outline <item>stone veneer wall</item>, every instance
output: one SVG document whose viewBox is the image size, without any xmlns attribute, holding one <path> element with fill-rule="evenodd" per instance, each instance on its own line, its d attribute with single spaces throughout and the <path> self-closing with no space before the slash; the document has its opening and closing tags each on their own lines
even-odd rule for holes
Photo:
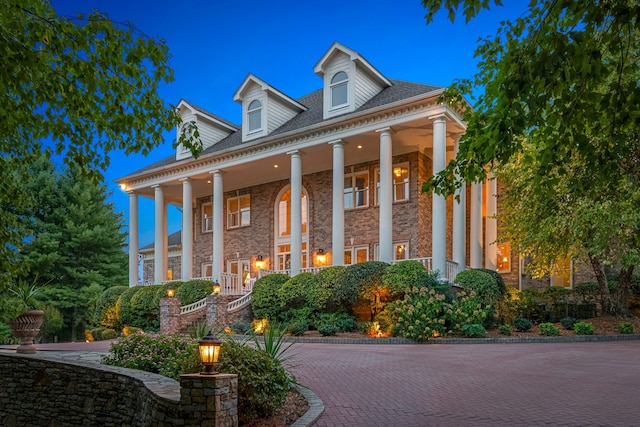
<svg viewBox="0 0 640 427">
<path fill-rule="evenodd" d="M 181 376 L 180 382 L 145 372 L 85 362 L 63 362 L 47 360 L 36 355 L 0 354 L 0 423 L 7 427 L 32 425 L 61 426 L 78 426 L 97 425 L 106 427 L 113 426 L 183 426 L 187 425 L 218 426 L 238 426 L 237 404 L 237 375 L 201 376 L 197 374 Z"/>
</svg>

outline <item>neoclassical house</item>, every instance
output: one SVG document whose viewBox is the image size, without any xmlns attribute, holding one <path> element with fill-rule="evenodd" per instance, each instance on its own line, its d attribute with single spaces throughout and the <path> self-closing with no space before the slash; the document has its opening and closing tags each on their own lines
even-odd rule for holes
<svg viewBox="0 0 640 427">
<path fill-rule="evenodd" d="M 336 42 L 319 59 L 312 69 L 318 77 L 318 89 L 296 100 L 250 73 L 232 96 L 242 107 L 242 125 L 233 124 L 184 100 L 177 105 L 184 122 L 196 122 L 205 151 L 195 160 L 188 150 L 178 146 L 176 155 L 138 170 L 117 180 L 130 196 L 130 248 L 138 248 L 138 198 L 145 197 L 155 200 L 155 243 L 143 251 L 148 275 L 144 280 L 158 283 L 171 279 L 211 278 L 233 293 L 265 272 L 278 271 L 293 275 L 332 265 L 345 265 L 370 260 L 391 262 L 415 258 L 450 280 L 466 266 L 498 269 L 515 286 L 520 278 L 519 262 L 512 263 L 509 245 L 496 245 L 496 180 L 467 186 L 459 191 L 460 199 L 420 193 L 422 183 L 440 170 L 454 157 L 459 137 L 466 131 L 460 113 L 438 101 L 443 88 L 430 85 L 389 79 L 357 52 Z M 182 235 L 169 254 L 166 208 L 169 203 L 182 207 Z M 138 252 L 130 250 L 130 286 L 138 285 Z"/>
</svg>

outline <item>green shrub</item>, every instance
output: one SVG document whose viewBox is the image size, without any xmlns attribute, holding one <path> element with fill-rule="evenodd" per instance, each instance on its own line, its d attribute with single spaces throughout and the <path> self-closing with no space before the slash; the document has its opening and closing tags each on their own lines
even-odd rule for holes
<svg viewBox="0 0 640 427">
<path fill-rule="evenodd" d="M 634 328 L 633 324 L 626 322 L 621 322 L 618 326 L 618 330 L 620 334 L 633 334 L 634 332 Z"/>
<path fill-rule="evenodd" d="M 579 320 L 573 317 L 565 317 L 561 319 L 560 318 L 560 322 L 565 329 L 569 330 L 573 330 L 575 324 Z"/>
<path fill-rule="evenodd" d="M 104 327 L 98 327 L 90 330 L 89 332 L 94 341 L 98 341 L 103 340 L 102 336 L 103 332 L 107 329 Z"/>
<path fill-rule="evenodd" d="M 574 325 L 574 330 L 577 335 L 593 335 L 595 331 L 595 328 L 593 324 L 586 322 L 579 322 Z"/>
<path fill-rule="evenodd" d="M 499 289 L 498 285 L 492 275 L 480 270 L 470 269 L 459 272 L 455 279 L 455 283 L 464 288 L 469 290 L 473 290 L 482 300 L 488 303 L 491 302 L 496 302 L 501 299 L 504 293 Z"/>
<path fill-rule="evenodd" d="M 466 324 L 462 325 L 461 329 L 461 333 L 466 337 L 475 338 L 483 338 L 487 336 L 487 332 L 482 324 L 476 324 Z"/>
<path fill-rule="evenodd" d="M 288 276 L 284 274 L 270 274 L 257 280 L 253 286 L 252 293 L 252 309 L 255 318 L 260 319 L 266 318 L 272 320 L 276 320 L 280 311 L 280 307 L 278 294 L 279 290 L 285 282 L 289 280 Z"/>
<path fill-rule="evenodd" d="M 382 282 L 383 275 L 389 264 L 378 261 L 369 261 L 348 266 L 344 274 L 340 275 L 339 279 L 334 289 L 336 301 L 340 301 L 340 304 L 350 308 L 355 303 L 360 302 L 365 304 L 370 307 L 371 313 L 371 320 L 384 306 L 389 301 L 390 295 L 389 289 L 385 287 Z"/>
<path fill-rule="evenodd" d="M 320 334 L 324 336 L 334 336 L 338 333 L 339 329 L 338 326 L 333 323 L 328 322 L 324 322 L 319 325 L 317 329 Z"/>
<path fill-rule="evenodd" d="M 126 286 L 114 286 L 116 287 L 107 288 L 98 298 L 95 304 L 94 323 L 113 329 L 119 329 L 118 318 L 118 314 L 116 308 L 116 304 L 120 295 L 128 289 L 130 289 Z"/>
<path fill-rule="evenodd" d="M 503 297 L 507 292 L 507 287 L 501 274 L 494 270 L 488 269 L 479 268 L 475 270 L 477 270 L 491 275 L 495 281 L 499 292 L 499 297 Z"/>
<path fill-rule="evenodd" d="M 539 326 L 539 334 L 543 336 L 558 336 L 560 335 L 560 331 L 556 326 L 551 323 L 541 323 Z"/>
<path fill-rule="evenodd" d="M 338 289 L 338 284 L 341 283 L 341 276 L 346 273 L 346 267 L 342 266 L 333 266 L 321 270 L 316 276 L 316 280 L 318 288 L 318 293 L 319 297 L 318 306 L 321 307 L 320 311 L 332 313 L 337 312 L 348 312 L 350 309 L 350 304 L 343 300 L 344 295 L 341 294 L 342 290 Z"/>
<path fill-rule="evenodd" d="M 212 293 L 213 286 L 213 282 L 209 280 L 192 280 L 184 282 L 172 282 L 172 285 L 176 288 L 175 298 L 179 299 L 182 305 L 188 305 L 199 301 L 205 298 Z"/>
<path fill-rule="evenodd" d="M 278 299 L 281 310 L 285 312 L 294 309 L 310 308 L 311 312 L 320 310 L 325 304 L 319 304 L 318 294 L 319 290 L 314 274 L 310 273 L 301 273 L 289 279 L 282 285 L 278 291 Z"/>
<path fill-rule="evenodd" d="M 133 321 L 135 320 L 133 311 L 131 310 L 130 301 L 137 291 L 143 287 L 137 286 L 126 289 L 119 297 L 116 303 L 116 310 L 118 322 L 118 325 L 125 326 L 134 324 Z"/>
<path fill-rule="evenodd" d="M 353 316 L 346 313 L 321 313 L 316 322 L 316 326 L 318 330 L 322 324 L 329 323 L 334 325 L 338 328 L 338 332 L 347 332 L 356 331 L 358 328 L 355 318 Z"/>
<path fill-rule="evenodd" d="M 449 303 L 444 312 L 444 316 L 447 322 L 448 328 L 453 332 L 461 332 L 461 326 L 464 324 L 484 324 L 489 318 L 493 318 L 495 311 L 491 305 L 485 305 L 485 301 L 472 290 L 470 291 L 462 291 Z"/>
<path fill-rule="evenodd" d="M 422 263 L 414 260 L 404 260 L 390 266 L 384 271 L 382 279 L 383 285 L 391 291 L 390 300 L 398 299 L 403 297 L 407 289 L 415 287 L 420 288 L 432 284 L 433 276 L 427 272 Z"/>
<path fill-rule="evenodd" d="M 59 331 L 64 327 L 64 321 L 62 313 L 55 307 L 51 305 L 46 305 L 42 308 L 44 312 L 43 322 L 40 328 L 39 336 L 44 337 L 55 335 Z"/>
<path fill-rule="evenodd" d="M 183 371 L 183 364 L 192 358 L 197 357 L 198 345 L 196 341 L 190 338 L 178 335 L 162 335 L 137 333 L 119 339 L 111 345 L 110 352 L 103 360 L 104 364 L 152 372 L 178 380 L 180 375 Z"/>
<path fill-rule="evenodd" d="M 148 286 L 141 286 L 139 290 L 131 297 L 130 304 L 130 309 L 131 325 L 147 330 L 159 331 L 160 323 L 160 299 L 164 294 L 164 285 L 150 285 Z"/>
<path fill-rule="evenodd" d="M 300 319 L 298 319 L 288 324 L 287 331 L 289 333 L 293 336 L 302 336 L 309 329 L 309 325 L 307 321 Z"/>
<path fill-rule="evenodd" d="M 600 293 L 599 286 L 596 282 L 586 282 L 576 286 L 573 290 L 573 294 L 579 297 L 582 303 L 587 304 L 596 303 Z"/>
<path fill-rule="evenodd" d="M 266 418 L 272 415 L 276 409 L 282 407 L 291 383 L 289 378 L 280 361 L 272 357 L 263 350 L 255 349 L 231 340 L 222 343 L 220 362 L 216 369 L 221 372 L 238 375 L 238 412 L 240 424 L 256 418 Z"/>
<path fill-rule="evenodd" d="M 506 336 L 511 336 L 512 332 L 512 329 L 510 325 L 509 325 L 504 324 L 499 327 L 499 333 Z"/>
<path fill-rule="evenodd" d="M 236 322 L 230 325 L 230 327 L 233 333 L 243 335 L 252 330 L 250 322 Z"/>
<path fill-rule="evenodd" d="M 544 315 L 544 311 L 540 304 L 542 297 L 541 292 L 537 289 L 531 287 L 520 292 L 518 296 L 517 311 L 518 317 L 539 321 L 543 319 Z"/>
<path fill-rule="evenodd" d="M 547 313 L 549 314 L 551 321 L 556 321 L 561 318 L 568 316 L 568 299 L 572 292 L 572 290 L 567 288 L 555 286 L 550 286 L 541 293 L 547 304 Z"/>
<path fill-rule="evenodd" d="M 125 326 L 122 330 L 122 332 L 125 337 L 139 332 L 143 330 L 141 329 L 136 327 L 130 326 Z"/>
<path fill-rule="evenodd" d="M 517 318 L 515 319 L 514 320 L 514 326 L 516 330 L 522 332 L 526 332 L 530 330 L 533 326 L 533 322 L 528 319 L 524 318 Z"/>
<path fill-rule="evenodd" d="M 111 329 L 105 329 L 102 333 L 101 339 L 104 340 L 108 340 L 117 338 L 118 334 L 115 330 Z"/>
<path fill-rule="evenodd" d="M 445 325 L 444 312 L 449 306 L 445 300 L 445 296 L 437 293 L 434 289 L 412 287 L 414 288 L 408 290 L 403 299 L 394 302 L 388 307 L 395 316 L 397 320 L 394 326 L 394 334 L 418 341 L 428 340 L 435 334 L 443 335 L 445 332 Z"/>
</svg>

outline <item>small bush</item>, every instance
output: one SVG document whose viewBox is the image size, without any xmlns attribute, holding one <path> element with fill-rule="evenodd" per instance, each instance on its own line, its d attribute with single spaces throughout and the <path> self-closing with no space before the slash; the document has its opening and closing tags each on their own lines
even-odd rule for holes
<svg viewBox="0 0 640 427">
<path fill-rule="evenodd" d="M 573 317 L 565 317 L 561 319 L 560 318 L 560 322 L 565 329 L 569 330 L 573 330 L 575 324 L 579 320 Z"/>
<path fill-rule="evenodd" d="M 574 325 L 574 331 L 575 331 L 577 335 L 593 335 L 595 332 L 595 328 L 593 324 L 586 322 L 579 322 Z"/>
<path fill-rule="evenodd" d="M 478 338 L 483 338 L 487 336 L 487 332 L 482 324 L 464 324 L 461 328 L 461 332 L 465 337 Z"/>
<path fill-rule="evenodd" d="M 517 318 L 515 319 L 514 320 L 514 327 L 515 327 L 517 331 L 523 332 L 527 332 L 533 327 L 533 323 L 528 319 L 524 318 Z"/>
<path fill-rule="evenodd" d="M 233 333 L 242 335 L 247 333 L 251 331 L 251 323 L 249 322 L 236 322 L 230 325 L 230 327 Z"/>
<path fill-rule="evenodd" d="M 252 307 L 254 318 L 266 318 L 272 320 L 276 320 L 280 311 L 280 307 L 278 295 L 280 289 L 285 282 L 289 280 L 288 276 L 284 274 L 271 274 L 261 278 L 254 283 L 252 290 Z"/>
<path fill-rule="evenodd" d="M 558 336 L 560 335 L 560 331 L 556 326 L 551 323 L 541 323 L 539 326 L 539 331 L 540 335 L 545 336 Z"/>
<path fill-rule="evenodd" d="M 116 303 L 121 294 L 130 288 L 124 286 L 116 286 L 107 289 L 100 295 L 96 301 L 95 305 L 94 322 L 105 327 L 114 328 L 118 328 L 118 317 L 116 307 Z"/>
<path fill-rule="evenodd" d="M 620 334 L 633 334 L 634 332 L 634 328 L 633 324 L 626 322 L 621 322 L 618 326 L 618 330 Z"/>
<path fill-rule="evenodd" d="M 504 324 L 500 326 L 499 329 L 500 334 L 507 336 L 511 336 L 512 333 L 512 329 L 510 325 L 509 325 Z"/>
<path fill-rule="evenodd" d="M 287 328 L 287 332 L 291 334 L 293 336 L 302 336 L 309 328 L 309 324 L 305 320 L 300 319 L 296 320 L 295 320 L 289 324 Z"/>
<path fill-rule="evenodd" d="M 459 272 L 455 279 L 455 283 L 464 288 L 469 290 L 473 290 L 476 294 L 486 302 L 495 302 L 502 298 L 504 292 L 500 290 L 496 281 L 491 274 L 483 271 L 470 269 Z"/>
<path fill-rule="evenodd" d="M 180 300 L 182 305 L 189 305 L 205 298 L 212 293 L 213 282 L 206 280 L 191 280 L 183 283 L 179 282 L 172 282 L 172 285 L 176 288 L 175 297 Z"/>
<path fill-rule="evenodd" d="M 122 330 L 123 335 L 126 337 L 132 334 L 134 334 L 142 331 L 142 329 L 135 327 L 129 326 L 125 326 Z"/>
<path fill-rule="evenodd" d="M 368 322 L 362 322 L 358 323 L 358 331 L 367 336 L 376 336 L 378 333 L 380 329 L 379 324 L 376 322 L 370 322 L 366 321 Z"/>
<path fill-rule="evenodd" d="M 319 287 L 314 274 L 310 273 L 301 273 L 286 281 L 280 288 L 277 293 L 280 307 L 284 312 L 294 309 L 299 309 L 308 308 L 313 312 L 322 308 L 324 303 L 320 304 L 319 297 Z"/>
<path fill-rule="evenodd" d="M 102 327 L 98 327 L 90 330 L 89 334 L 94 338 L 92 339 L 86 338 L 91 341 L 96 340 L 94 341 L 99 341 L 103 339 L 102 334 L 106 328 Z M 85 336 L 87 335 L 85 330 Z"/>
<path fill-rule="evenodd" d="M 222 343 L 220 362 L 216 367 L 218 371 L 230 374 L 238 374 L 239 379 L 238 386 L 238 410 L 240 425 L 254 418 L 266 418 L 273 414 L 276 409 L 282 407 L 290 386 L 290 380 L 279 360 L 270 356 L 267 352 L 244 345 L 235 341 L 229 340 Z"/>
<path fill-rule="evenodd" d="M 420 288 L 428 285 L 431 276 L 426 270 L 421 262 L 413 260 L 405 260 L 390 266 L 385 270 L 382 280 L 384 286 L 390 289 L 392 299 L 397 299 L 403 297 L 406 290 L 410 288 L 416 287 Z"/>
<path fill-rule="evenodd" d="M 336 326 L 338 330 L 337 332 L 348 332 L 355 331 L 359 328 L 354 317 L 346 313 L 322 313 L 318 318 L 316 322 L 316 326 L 319 331 L 321 325 L 328 323 L 332 324 Z"/>
<path fill-rule="evenodd" d="M 326 322 L 321 324 L 318 327 L 318 331 L 321 335 L 326 336 L 335 336 L 339 330 L 338 326 L 333 323 Z"/>
<path fill-rule="evenodd" d="M 102 340 L 108 340 L 117 338 L 118 334 L 115 330 L 111 329 L 104 329 L 106 330 L 102 331 Z"/>
</svg>

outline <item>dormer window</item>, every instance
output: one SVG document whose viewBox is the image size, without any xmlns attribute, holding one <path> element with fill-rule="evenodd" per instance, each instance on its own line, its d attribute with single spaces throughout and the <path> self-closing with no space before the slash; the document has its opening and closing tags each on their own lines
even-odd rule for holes
<svg viewBox="0 0 640 427">
<path fill-rule="evenodd" d="M 348 83 L 349 79 L 346 73 L 341 71 L 336 73 L 331 80 L 330 86 L 331 96 L 331 108 L 337 108 L 346 105 L 348 102 Z"/>
<path fill-rule="evenodd" d="M 248 129 L 249 133 L 258 131 L 262 129 L 262 103 L 258 100 L 253 100 L 249 105 L 247 111 L 248 125 Z"/>
</svg>

